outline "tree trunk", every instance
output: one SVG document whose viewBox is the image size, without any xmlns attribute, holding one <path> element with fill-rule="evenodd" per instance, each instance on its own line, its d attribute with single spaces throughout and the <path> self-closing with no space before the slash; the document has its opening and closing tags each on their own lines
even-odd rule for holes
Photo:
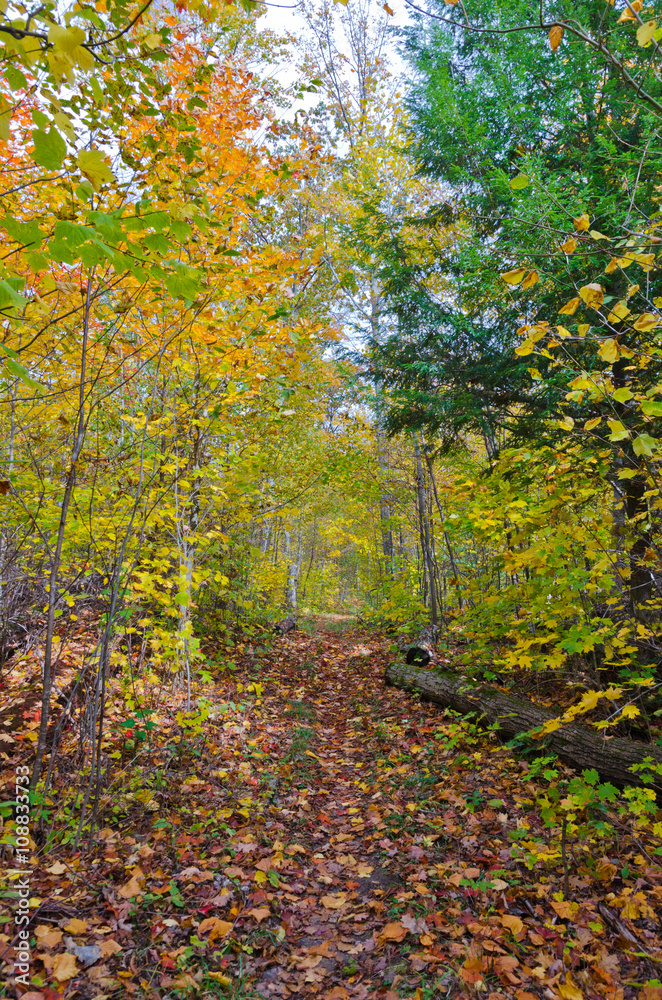
<svg viewBox="0 0 662 1000">
<path fill-rule="evenodd" d="M 438 618 L 437 605 L 436 583 L 434 569 L 434 560 L 431 545 L 430 530 L 425 493 L 425 487 L 421 457 L 421 450 L 417 434 L 415 432 L 413 438 L 416 463 L 417 485 L 417 498 L 419 518 L 420 537 L 424 570 L 424 579 L 428 583 L 432 624 L 436 624 Z"/>
<path fill-rule="evenodd" d="M 407 691 L 418 692 L 431 701 L 464 714 L 475 713 L 484 716 L 488 723 L 497 725 L 500 735 L 507 740 L 540 726 L 550 719 L 555 718 L 555 713 L 535 705 L 528 701 L 488 686 L 469 687 L 464 676 L 448 671 L 429 671 L 393 663 L 386 668 L 386 682 Z M 656 764 L 662 763 L 662 750 L 656 746 L 637 742 L 626 738 L 602 735 L 586 726 L 570 723 L 548 735 L 540 744 L 540 753 L 552 752 L 569 765 L 579 770 L 587 768 L 595 769 L 603 780 L 607 780 L 619 786 L 644 784 L 638 773 L 628 770 L 633 765 L 642 763 L 649 757 Z M 662 776 L 657 775 L 651 785 L 658 794 L 662 794 Z"/>
</svg>

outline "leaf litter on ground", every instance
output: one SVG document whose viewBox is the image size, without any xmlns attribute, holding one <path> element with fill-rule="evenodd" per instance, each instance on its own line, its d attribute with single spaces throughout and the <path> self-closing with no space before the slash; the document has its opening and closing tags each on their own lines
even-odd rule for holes
<svg viewBox="0 0 662 1000">
<path fill-rule="evenodd" d="M 103 825 L 89 845 L 36 848 L 32 885 L 33 978 L 24 1000 L 187 997 L 276 997 L 372 998 L 513 997 L 517 1000 L 661 1000 L 659 910 L 662 905 L 662 871 L 651 851 L 624 828 L 617 855 L 594 858 L 587 845 L 571 844 L 569 867 L 546 842 L 529 765 L 472 724 L 383 685 L 384 667 L 393 654 L 387 640 L 366 630 L 328 628 L 322 620 L 312 634 L 294 632 L 280 640 L 256 662 L 252 656 L 233 674 L 224 673 L 204 691 L 204 720 L 185 734 L 170 705 L 135 765 L 142 787 L 126 782 L 127 762 L 109 757 Z M 5 976 L 13 968 L 12 895 L 3 899 Z M 17 738 L 15 757 L 4 755 L 6 765 L 15 765 L 32 745 Z M 63 789 L 67 779 L 66 760 L 59 774 Z"/>
</svg>

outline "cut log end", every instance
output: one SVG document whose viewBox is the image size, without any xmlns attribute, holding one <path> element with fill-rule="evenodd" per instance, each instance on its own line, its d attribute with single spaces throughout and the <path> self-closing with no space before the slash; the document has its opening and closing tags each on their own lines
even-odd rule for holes
<svg viewBox="0 0 662 1000">
<path fill-rule="evenodd" d="M 423 666 L 427 666 L 430 662 L 432 658 L 432 651 L 426 646 L 412 645 L 407 648 L 405 657 L 407 665 Z"/>
<path fill-rule="evenodd" d="M 403 640 L 399 643 L 400 648 L 404 655 L 407 664 L 421 667 L 426 666 L 431 662 L 435 652 L 438 629 L 437 625 L 431 625 L 424 629 L 421 633 L 413 642 L 407 642 Z"/>
<path fill-rule="evenodd" d="M 296 615 L 291 615 L 275 624 L 273 628 L 274 633 L 282 636 L 297 628 Z"/>
</svg>

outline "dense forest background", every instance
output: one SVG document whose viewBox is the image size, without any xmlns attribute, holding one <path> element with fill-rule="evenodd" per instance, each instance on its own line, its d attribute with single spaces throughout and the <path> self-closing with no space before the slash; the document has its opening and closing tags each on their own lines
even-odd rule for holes
<svg viewBox="0 0 662 1000">
<path fill-rule="evenodd" d="M 0 411 L 0 674 L 6 689 L 4 762 L 28 767 L 40 849 L 83 849 L 114 808 L 105 788 L 113 767 L 136 769 L 169 717 L 192 748 L 206 728 L 215 683 L 249 667 L 254 699 L 261 698 L 260 666 L 274 653 L 273 624 L 293 613 L 300 623 L 352 619 L 380 637 L 387 660 L 429 625 L 436 626 L 437 656 L 470 684 L 521 692 L 554 715 L 537 734 L 536 753 L 522 736 L 514 744 L 550 783 L 533 794 L 569 899 L 568 838 L 614 844 L 616 814 L 652 864 L 662 850 L 660 727 L 662 315 L 660 196 L 662 191 L 662 19 L 640 1 L 429 0 L 428 6 L 302 0 L 295 12 L 262 4 L 103 0 L 33 5 L 0 0 Z M 600 768 L 562 780 L 543 738 L 580 721 L 605 737 L 643 743 L 651 753 L 623 789 L 604 782 Z M 584 995 L 571 977 L 550 994 L 573 1000 Z M 5 845 L 15 836 L 13 792 L 6 805 Z M 640 989 L 662 989 L 649 968 Z M 547 858 L 530 848 L 531 868 Z"/>
</svg>

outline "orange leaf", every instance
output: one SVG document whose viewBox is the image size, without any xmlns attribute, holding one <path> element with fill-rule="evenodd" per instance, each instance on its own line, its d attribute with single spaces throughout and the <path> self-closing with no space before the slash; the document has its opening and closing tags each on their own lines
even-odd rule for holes
<svg viewBox="0 0 662 1000">
<path fill-rule="evenodd" d="M 564 33 L 563 28 L 559 25 L 554 25 L 549 32 L 548 38 L 549 40 L 552 52 L 555 52 L 558 48 L 562 40 Z"/>
<path fill-rule="evenodd" d="M 407 932 L 406 928 L 399 922 L 390 922 L 384 926 L 379 936 L 383 941 L 392 941 L 399 942 L 403 941 L 406 936 Z"/>
<path fill-rule="evenodd" d="M 322 905 L 327 909 L 338 909 L 342 907 L 347 900 L 347 893 L 343 892 L 336 894 L 329 894 L 322 897 L 321 898 Z"/>
<path fill-rule="evenodd" d="M 209 938 L 210 942 L 217 938 L 224 938 L 229 934 L 233 926 L 231 922 L 225 921 L 215 917 L 208 917 L 200 923 L 198 930 L 198 934 L 204 933 L 208 930 L 210 931 Z"/>
<path fill-rule="evenodd" d="M 65 952 L 57 955 L 54 960 L 52 970 L 54 977 L 60 982 L 65 982 L 75 977 L 78 973 L 75 955 Z"/>
<path fill-rule="evenodd" d="M 574 919 L 574 917 L 577 913 L 579 908 L 579 904 L 572 902 L 564 901 L 558 902 L 554 900 L 551 904 L 558 916 L 562 919 Z"/>
<path fill-rule="evenodd" d="M 264 906 L 262 907 L 254 908 L 248 911 L 248 915 L 253 916 L 256 920 L 259 923 L 270 915 L 271 912 L 269 906 Z"/>
</svg>

